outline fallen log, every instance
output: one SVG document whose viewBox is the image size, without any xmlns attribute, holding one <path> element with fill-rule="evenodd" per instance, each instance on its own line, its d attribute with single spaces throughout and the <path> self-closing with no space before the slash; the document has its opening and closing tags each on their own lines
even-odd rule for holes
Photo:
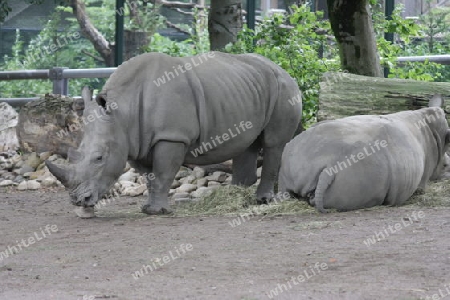
<svg viewBox="0 0 450 300">
<path fill-rule="evenodd" d="M 428 102 L 434 94 L 442 94 L 446 98 L 450 98 L 450 83 L 445 82 L 429 82 L 400 79 L 391 79 L 370 77 L 338 72 L 329 72 L 324 74 L 320 83 L 318 121 L 336 119 L 354 115 L 381 114 L 387 114 L 407 110 L 413 110 L 428 106 Z M 445 103 L 443 108 L 449 111 Z"/>
</svg>

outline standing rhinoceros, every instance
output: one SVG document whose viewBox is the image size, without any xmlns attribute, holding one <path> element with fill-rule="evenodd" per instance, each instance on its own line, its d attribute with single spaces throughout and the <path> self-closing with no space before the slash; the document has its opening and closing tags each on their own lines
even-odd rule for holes
<svg viewBox="0 0 450 300">
<path fill-rule="evenodd" d="M 318 211 L 325 212 L 327 207 L 341 210 L 350 210 L 371 207 L 377 205 L 401 205 L 419 188 L 424 188 L 429 179 L 435 179 L 440 175 L 445 162 L 444 156 L 450 139 L 450 135 L 444 111 L 437 106 L 413 111 L 408 111 L 379 116 L 373 115 L 356 116 L 330 121 L 321 122 L 299 135 L 286 145 L 283 155 L 279 176 L 279 190 L 308 198 Z M 441 98 L 434 97 L 429 104 L 440 106 Z"/>
<path fill-rule="evenodd" d="M 176 174 L 182 164 L 213 164 L 233 158 L 233 184 L 250 185 L 256 182 L 256 164 L 258 151 L 263 148 L 264 158 L 261 182 L 257 190 L 257 199 L 262 203 L 272 197 L 274 183 L 277 177 L 282 152 L 286 143 L 292 138 L 300 123 L 302 109 L 301 104 L 301 94 L 296 83 L 283 69 L 264 57 L 252 54 L 236 55 L 212 52 L 198 56 L 181 58 L 155 53 L 143 54 L 123 63 L 112 75 L 94 101 L 86 88 L 83 93 L 87 108 L 84 114 L 99 116 L 86 124 L 85 134 L 78 150 L 69 152 L 69 166 L 57 165 L 47 162 L 49 169 L 69 190 L 73 204 L 86 207 L 94 206 L 120 175 L 127 161 L 141 172 L 153 173 L 154 180 L 148 181 L 148 200 L 141 210 L 148 214 L 169 213 L 168 192 Z"/>
</svg>

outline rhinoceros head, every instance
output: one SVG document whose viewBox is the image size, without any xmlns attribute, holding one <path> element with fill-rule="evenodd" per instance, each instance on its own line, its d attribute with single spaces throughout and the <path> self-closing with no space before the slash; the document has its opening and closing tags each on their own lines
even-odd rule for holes
<svg viewBox="0 0 450 300">
<path fill-rule="evenodd" d="M 66 165 L 57 164 L 47 161 L 46 164 L 52 174 L 56 176 L 69 191 L 73 205 L 88 207 L 94 206 L 103 195 L 108 192 L 111 186 L 123 171 L 127 159 L 128 149 L 125 136 L 120 126 L 116 126 L 113 113 L 110 106 L 106 106 L 106 95 L 101 95 L 97 97 L 96 101 L 92 101 L 92 92 L 86 87 L 84 87 L 82 93 L 86 108 L 83 115 L 85 126 L 85 132 L 82 142 L 77 150 L 70 149 L 68 153 L 68 159 L 69 163 Z"/>
</svg>

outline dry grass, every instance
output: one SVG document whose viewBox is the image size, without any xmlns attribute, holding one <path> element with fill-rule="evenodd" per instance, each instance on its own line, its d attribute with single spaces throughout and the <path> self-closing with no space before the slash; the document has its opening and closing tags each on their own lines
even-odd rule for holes
<svg viewBox="0 0 450 300">
<path fill-rule="evenodd" d="M 430 182 L 427 186 L 425 192 L 420 193 L 416 193 L 407 201 L 406 205 L 412 205 L 424 207 L 450 207 L 450 179 L 440 181 L 436 182 Z"/>
<path fill-rule="evenodd" d="M 217 189 L 211 194 L 198 201 L 177 206 L 176 211 L 177 216 L 212 215 L 230 215 L 253 214 L 261 215 L 272 214 L 291 214 L 314 213 L 316 211 L 305 202 L 294 199 L 287 199 L 276 204 L 272 203 L 268 205 L 256 205 L 255 193 L 256 189 L 254 186 L 246 188 L 235 186 L 225 186 Z"/>
<path fill-rule="evenodd" d="M 316 214 L 315 209 L 310 206 L 304 201 L 292 198 L 284 201 L 267 205 L 256 205 L 255 193 L 256 189 L 254 186 L 248 188 L 233 186 L 225 186 L 217 189 L 213 193 L 199 201 L 178 205 L 175 211 L 176 216 L 218 215 L 230 216 L 250 214 L 257 215 L 299 214 Z M 430 182 L 427 187 L 425 192 L 421 193 L 415 193 L 404 205 L 424 207 L 450 207 L 450 179 L 437 182 Z M 383 205 L 368 209 L 370 210 L 383 209 Z"/>
</svg>

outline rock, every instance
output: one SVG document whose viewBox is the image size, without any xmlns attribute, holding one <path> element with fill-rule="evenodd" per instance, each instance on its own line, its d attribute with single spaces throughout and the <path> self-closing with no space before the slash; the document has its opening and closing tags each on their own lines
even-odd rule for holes
<svg viewBox="0 0 450 300">
<path fill-rule="evenodd" d="M 196 179 L 197 178 L 193 175 L 189 175 L 186 177 L 182 178 L 179 180 L 181 184 L 189 184 L 193 183 Z"/>
<path fill-rule="evenodd" d="M 20 175 L 16 176 L 17 177 L 13 180 L 15 183 L 19 183 L 25 180 L 25 178 L 23 176 Z"/>
<path fill-rule="evenodd" d="M 9 158 L 5 158 L 2 156 L 0 156 L 0 169 L 3 170 L 12 170 L 12 169 L 14 165 L 11 159 Z"/>
<path fill-rule="evenodd" d="M 171 189 L 175 189 L 179 187 L 181 184 L 178 180 L 175 180 L 172 182 Z"/>
<path fill-rule="evenodd" d="M 133 187 L 137 185 L 133 182 L 124 180 L 121 180 L 120 182 L 119 180 L 120 188 L 122 191 L 125 189 L 129 187 Z"/>
<path fill-rule="evenodd" d="M 126 172 L 119 177 L 118 181 L 125 181 L 136 182 L 136 180 L 139 175 L 140 174 L 136 173 L 134 168 L 132 168 Z"/>
<path fill-rule="evenodd" d="M 205 170 L 199 167 L 194 167 L 192 174 L 196 179 L 199 179 L 204 177 L 205 175 Z"/>
<path fill-rule="evenodd" d="M 33 172 L 30 174 L 29 174 L 28 178 L 32 180 L 35 180 L 39 178 L 45 174 L 45 170 L 44 169 L 40 169 L 40 170 Z"/>
<path fill-rule="evenodd" d="M 45 187 L 47 187 L 56 186 L 57 184 L 57 180 L 55 178 L 51 177 L 48 177 L 46 178 L 41 181 L 41 185 Z"/>
<path fill-rule="evenodd" d="M 11 150 L 16 151 L 19 147 L 19 143 L 16 132 L 16 128 L 18 121 L 18 114 L 13 107 L 6 103 L 2 102 L 0 105 L 0 151 L 4 151 Z"/>
<path fill-rule="evenodd" d="M 187 168 L 182 166 L 178 172 L 177 173 L 175 177 L 176 180 L 178 180 L 185 177 L 189 176 L 192 172 L 191 170 Z"/>
<path fill-rule="evenodd" d="M 175 199 L 174 201 L 175 205 L 178 205 L 188 203 L 192 201 L 192 199 L 190 198 L 178 198 L 180 199 Z"/>
<path fill-rule="evenodd" d="M 17 134 L 21 150 L 25 152 L 50 152 L 61 155 L 65 157 L 67 155 L 69 148 L 77 148 L 83 135 L 84 129 L 82 120 L 73 109 L 73 98 L 62 95 L 46 94 L 38 100 L 30 102 L 21 107 L 19 114 L 17 128 Z"/>
<path fill-rule="evenodd" d="M 207 185 L 208 181 L 206 178 L 199 178 L 199 180 L 198 178 L 196 182 L 197 186 L 198 187 L 202 187 Z"/>
<path fill-rule="evenodd" d="M 206 196 L 212 193 L 214 189 L 215 188 L 207 187 L 200 187 L 195 191 L 191 193 L 191 196 L 194 198 L 201 198 Z"/>
<path fill-rule="evenodd" d="M 146 189 L 143 194 L 143 196 L 148 196 L 149 192 L 148 194 L 148 189 Z"/>
<path fill-rule="evenodd" d="M 4 180 L 0 182 L 0 187 L 11 186 L 16 186 L 17 184 L 17 183 L 11 180 Z"/>
<path fill-rule="evenodd" d="M 138 176 L 136 180 L 136 183 L 141 184 L 145 184 L 146 186 L 146 181 L 145 176 Z"/>
<path fill-rule="evenodd" d="M 193 184 L 183 184 L 178 188 L 176 189 L 177 193 L 188 193 L 193 191 L 197 189 L 197 185 Z"/>
<path fill-rule="evenodd" d="M 257 173 L 256 171 L 257 175 L 257 178 L 260 178 L 261 176 L 262 171 L 262 167 L 258 167 L 260 168 L 257 168 Z"/>
<path fill-rule="evenodd" d="M 11 160 L 13 163 L 15 165 L 22 161 L 22 156 L 18 154 L 15 154 L 15 156 L 14 154 L 12 158 L 11 156 Z"/>
<path fill-rule="evenodd" d="M 26 161 L 26 164 L 31 167 L 35 170 L 42 162 L 39 157 L 36 153 L 37 152 L 31 152 Z"/>
<path fill-rule="evenodd" d="M 147 189 L 146 185 L 140 185 L 136 186 L 132 186 L 128 187 L 122 191 L 122 195 L 125 196 L 129 196 L 133 197 L 138 196 L 143 194 Z"/>
<path fill-rule="evenodd" d="M 44 162 L 40 164 L 36 169 L 38 172 L 38 170 L 42 170 L 42 169 L 46 168 L 46 166 Z"/>
<path fill-rule="evenodd" d="M 27 181 L 26 180 L 22 181 L 17 187 L 17 190 L 27 190 L 28 188 Z"/>
<path fill-rule="evenodd" d="M 17 187 L 18 190 L 37 190 L 41 188 L 41 184 L 37 181 L 36 180 L 32 180 L 26 181 L 28 180 L 23 180 L 22 183 L 21 181 Z"/>
<path fill-rule="evenodd" d="M 217 171 L 210 175 L 206 177 L 206 178 L 211 181 L 216 181 L 221 183 L 225 181 L 227 177 L 227 174 L 225 172 Z"/>
<path fill-rule="evenodd" d="M 178 192 L 174 194 L 172 198 L 174 200 L 182 199 L 186 198 L 190 198 L 190 194 L 185 192 Z"/>
<path fill-rule="evenodd" d="M 19 174 L 22 175 L 26 174 L 27 173 L 33 172 L 35 170 L 32 167 L 25 163 L 24 163 L 22 167 L 19 170 Z"/>
<path fill-rule="evenodd" d="M 208 187 L 218 186 L 222 186 L 220 185 L 222 184 L 216 181 L 209 181 L 208 183 Z"/>
<path fill-rule="evenodd" d="M 16 177 L 16 175 L 15 175 L 10 172 L 9 172 L 7 173 L 6 173 L 2 176 L 4 180 L 14 180 Z"/>
<path fill-rule="evenodd" d="M 14 164 L 14 168 L 19 169 L 26 163 L 22 160 L 19 160 L 18 162 Z"/>
<path fill-rule="evenodd" d="M 54 154 L 50 156 L 47 160 L 52 162 L 60 158 L 60 156 L 56 154 Z"/>
<path fill-rule="evenodd" d="M 30 190 L 37 190 L 41 188 L 41 184 L 37 181 L 35 180 L 29 180 L 27 183 L 27 189 Z M 23 182 L 25 182 L 24 180 Z"/>
<path fill-rule="evenodd" d="M 232 181 L 232 177 L 230 174 L 228 177 L 227 175 L 227 179 L 222 183 L 226 185 L 231 185 Z"/>
<path fill-rule="evenodd" d="M 82 218 L 83 219 L 94 218 L 95 216 L 94 207 L 86 207 L 88 208 L 82 207 L 77 207 L 74 211 L 78 217 Z"/>
<path fill-rule="evenodd" d="M 41 161 L 44 161 L 48 159 L 52 154 L 51 152 L 47 151 L 45 152 L 43 152 L 39 154 L 39 157 Z"/>
</svg>

